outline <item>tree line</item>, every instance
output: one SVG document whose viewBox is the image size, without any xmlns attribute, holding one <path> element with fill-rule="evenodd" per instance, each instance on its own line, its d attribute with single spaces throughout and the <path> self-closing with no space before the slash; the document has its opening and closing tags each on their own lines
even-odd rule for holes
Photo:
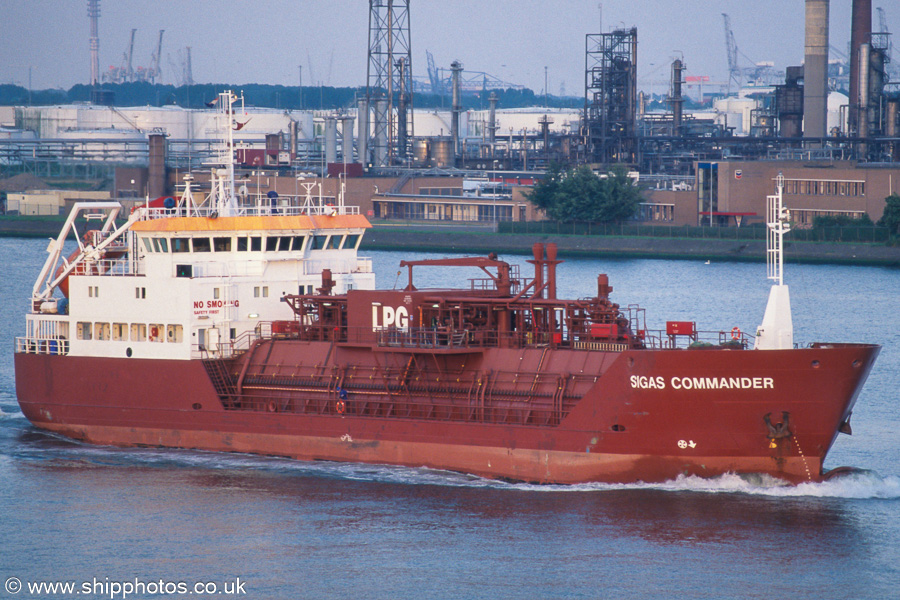
<svg viewBox="0 0 900 600">
<path fill-rule="evenodd" d="M 527 196 L 534 205 L 543 210 L 551 220 L 566 222 L 619 223 L 634 217 L 642 197 L 640 189 L 621 167 L 615 167 L 610 172 L 599 175 L 593 172 L 589 166 L 583 165 L 575 168 L 563 169 L 559 164 L 553 163 L 549 167 L 545 176 L 537 182 Z"/>
<path fill-rule="evenodd" d="M 356 107 L 358 99 L 366 96 L 366 87 L 294 86 L 259 84 L 210 83 L 179 86 L 138 82 L 116 84 L 102 84 L 99 89 L 113 93 L 113 105 L 122 107 L 133 106 L 177 106 L 185 108 L 203 108 L 222 91 L 228 89 L 243 92 L 247 104 L 252 106 L 292 110 L 331 110 Z M 583 99 L 572 97 L 537 96 L 531 89 L 486 90 L 475 94 L 464 94 L 462 98 L 463 108 L 476 110 L 489 108 L 488 97 L 492 91 L 498 96 L 500 108 L 518 108 L 545 105 L 556 108 L 578 108 L 583 106 Z M 2 84 L 0 88 L 0 106 L 35 106 L 89 102 L 92 96 L 92 86 L 79 84 L 67 90 L 59 89 L 31 90 L 12 84 Z M 449 95 L 415 93 L 412 104 L 417 108 L 450 109 L 452 102 Z"/>
</svg>

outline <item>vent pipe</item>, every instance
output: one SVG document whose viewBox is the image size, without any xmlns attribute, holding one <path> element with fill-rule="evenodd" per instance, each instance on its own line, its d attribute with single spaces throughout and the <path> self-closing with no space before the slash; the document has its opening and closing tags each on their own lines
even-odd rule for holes
<svg viewBox="0 0 900 600">
<path fill-rule="evenodd" d="M 341 121 L 342 125 L 341 129 L 342 141 L 342 156 L 344 164 L 353 163 L 353 117 L 347 116 L 342 116 Z"/>
<path fill-rule="evenodd" d="M 333 116 L 325 116 L 325 161 L 327 165 L 337 162 L 337 153 L 336 149 L 337 143 L 337 119 Z"/>
<path fill-rule="evenodd" d="M 365 169 L 368 165 L 369 118 L 369 105 L 367 99 L 361 98 L 358 103 L 358 109 L 357 150 L 360 164 L 361 163 Z"/>
</svg>

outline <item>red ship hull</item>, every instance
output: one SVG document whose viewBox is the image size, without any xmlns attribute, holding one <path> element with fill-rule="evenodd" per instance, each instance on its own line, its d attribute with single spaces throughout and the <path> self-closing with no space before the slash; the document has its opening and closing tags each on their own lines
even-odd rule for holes
<svg viewBox="0 0 900 600">
<path fill-rule="evenodd" d="M 880 350 L 876 345 L 839 344 L 795 350 L 627 350 L 619 352 L 495 348 L 471 355 L 426 358 L 410 378 L 411 354 L 319 342 L 269 339 L 226 366 L 234 374 L 240 373 L 243 388 L 225 395 L 203 361 L 117 359 L 18 353 L 15 357 L 17 395 L 24 414 L 35 426 L 86 442 L 120 446 L 170 447 L 263 454 L 309 460 L 328 460 L 430 467 L 512 480 L 547 483 L 666 481 L 681 475 L 715 476 L 726 473 L 765 473 L 793 482 L 821 480 L 825 456 L 850 415 L 857 396 Z M 530 385 L 530 400 L 490 403 L 490 385 L 523 395 Z M 420 409 L 433 401 L 443 384 L 455 403 L 445 411 Z M 525 373 L 565 373 L 556 380 L 521 381 Z M 536 411 L 535 391 L 546 388 L 550 410 Z M 404 375 L 403 390 L 388 390 L 386 373 Z M 326 375 L 314 381 L 303 372 L 303 364 Z M 495 373 L 505 370 L 511 374 L 506 383 Z M 416 387 L 410 379 L 436 381 Z M 468 384 L 470 392 L 452 391 Z"/>
</svg>

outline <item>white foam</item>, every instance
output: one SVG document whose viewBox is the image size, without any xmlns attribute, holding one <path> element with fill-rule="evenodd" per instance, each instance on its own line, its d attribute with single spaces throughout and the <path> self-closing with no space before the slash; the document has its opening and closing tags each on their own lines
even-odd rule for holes
<svg viewBox="0 0 900 600">
<path fill-rule="evenodd" d="M 607 484 L 597 483 L 556 486 L 546 486 L 530 484 L 510 484 L 511 488 L 533 491 L 553 491 L 598 492 L 616 490 L 640 489 L 677 492 L 745 494 L 778 497 L 808 497 L 870 499 L 900 499 L 900 478 L 895 476 L 883 477 L 873 472 L 859 472 L 819 483 L 802 483 L 794 486 L 768 475 L 746 476 L 728 474 L 709 479 L 692 476 L 681 476 L 674 480 L 662 483 Z"/>
<path fill-rule="evenodd" d="M 176 465 L 189 468 L 241 470 L 339 478 L 345 480 L 407 485 L 427 485 L 537 492 L 599 493 L 626 490 L 651 490 L 667 492 L 688 492 L 710 494 L 744 494 L 777 497 L 807 497 L 869 499 L 900 499 L 900 476 L 883 477 L 871 471 L 852 472 L 825 482 L 791 485 L 782 480 L 766 475 L 744 475 L 728 474 L 713 478 L 681 476 L 674 480 L 661 483 L 634 483 L 624 484 L 590 483 L 562 485 L 554 484 L 514 483 L 430 468 L 320 461 L 304 461 L 278 457 L 173 449 L 124 449 L 90 445 L 59 436 L 61 440 L 77 445 L 66 453 L 76 453 L 99 462 L 122 459 L 154 466 Z"/>
<path fill-rule="evenodd" d="M 20 411 L 12 411 L 8 412 L 4 411 L 2 407 L 0 407 L 0 419 L 23 419 L 25 418 L 24 414 Z"/>
</svg>

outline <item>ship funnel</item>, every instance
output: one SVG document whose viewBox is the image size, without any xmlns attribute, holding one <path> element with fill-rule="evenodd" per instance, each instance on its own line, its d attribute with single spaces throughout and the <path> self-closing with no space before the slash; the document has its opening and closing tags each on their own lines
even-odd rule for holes
<svg viewBox="0 0 900 600">
<path fill-rule="evenodd" d="M 561 261 L 557 261 L 557 244 L 552 242 L 545 245 L 547 258 L 546 262 L 547 276 L 547 297 L 550 299 L 556 299 L 557 295 L 556 288 L 556 267 Z"/>
<path fill-rule="evenodd" d="M 543 267 L 544 245 L 538 242 L 532 245 L 534 261 L 527 261 L 534 264 L 535 273 L 534 278 L 534 297 L 539 298 L 543 297 L 543 292 L 544 282 L 543 278 L 544 272 Z"/>
<path fill-rule="evenodd" d="M 777 193 L 767 197 L 767 266 L 768 278 L 776 282 L 771 289 L 762 323 L 756 331 L 755 349 L 789 349 L 793 347 L 793 329 L 788 286 L 783 283 L 783 237 L 790 229 L 789 212 L 783 205 L 784 176 L 779 172 L 776 182 Z"/>
<path fill-rule="evenodd" d="M 598 298 L 603 300 L 607 300 L 613 289 L 609 284 L 609 280 L 608 275 L 604 274 L 599 274 L 597 279 L 598 287 Z"/>
</svg>

